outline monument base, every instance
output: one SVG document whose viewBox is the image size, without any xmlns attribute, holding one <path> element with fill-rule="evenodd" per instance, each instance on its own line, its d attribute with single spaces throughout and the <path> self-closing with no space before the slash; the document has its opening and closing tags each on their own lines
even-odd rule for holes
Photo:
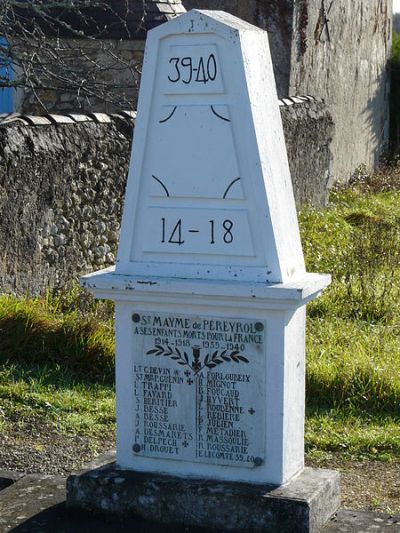
<svg viewBox="0 0 400 533">
<path fill-rule="evenodd" d="M 278 487 L 182 478 L 122 470 L 113 463 L 97 469 L 69 477 L 67 483 L 67 503 L 70 507 L 116 515 L 122 518 L 136 515 L 148 520 L 168 524 L 176 524 L 234 531 L 253 532 L 311 533 L 319 531 L 340 506 L 340 475 L 334 471 L 308 468 L 284 485 Z"/>
</svg>

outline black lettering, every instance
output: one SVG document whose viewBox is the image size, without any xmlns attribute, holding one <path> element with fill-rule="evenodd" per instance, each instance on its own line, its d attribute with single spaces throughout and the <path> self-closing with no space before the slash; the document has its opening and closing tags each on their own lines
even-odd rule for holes
<svg viewBox="0 0 400 533">
<path fill-rule="evenodd" d="M 169 61 L 170 64 L 174 62 L 175 62 L 176 76 L 176 78 L 171 78 L 171 76 L 168 76 L 169 81 L 173 83 L 177 83 L 180 80 L 181 76 L 179 68 L 179 59 L 181 58 L 171 58 Z"/>
</svg>

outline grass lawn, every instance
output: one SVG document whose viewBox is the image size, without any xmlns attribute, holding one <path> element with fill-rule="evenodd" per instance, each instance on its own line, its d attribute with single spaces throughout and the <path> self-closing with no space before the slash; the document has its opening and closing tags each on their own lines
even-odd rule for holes
<svg viewBox="0 0 400 533">
<path fill-rule="evenodd" d="M 328 209 L 305 208 L 300 214 L 300 224 L 308 271 L 333 273 L 333 283 L 318 300 L 309 305 L 307 329 L 307 393 L 306 456 L 309 464 L 338 468 L 345 474 L 344 501 L 349 507 L 370 508 L 400 513 L 400 169 L 392 166 L 372 176 L 360 175 L 352 186 L 333 191 Z M 94 302 L 90 296 L 76 287 L 39 299 L 0 297 L 0 437 L 7 446 L 0 447 L 0 468 L 67 473 L 94 454 L 113 445 L 115 425 L 114 415 L 113 356 L 113 309 L 110 303 Z"/>
</svg>

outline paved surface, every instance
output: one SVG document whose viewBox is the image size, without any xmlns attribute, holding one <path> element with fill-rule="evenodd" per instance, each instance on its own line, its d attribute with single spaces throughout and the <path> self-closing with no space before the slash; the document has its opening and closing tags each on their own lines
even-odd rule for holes
<svg viewBox="0 0 400 533">
<path fill-rule="evenodd" d="M 131 531 L 138 533 L 180 533 L 189 532 L 193 533 L 201 531 L 197 528 L 189 528 L 151 524 L 139 519 L 134 519 L 122 522 L 67 509 L 65 505 L 66 486 L 66 478 L 58 476 L 28 475 L 21 477 L 0 471 L 0 486 L 5 486 L 8 478 L 12 484 L 0 491 L 0 533 L 12 532 L 27 533 L 124 533 Z M 347 510 L 341 510 L 335 518 L 324 528 L 323 533 L 400 533 L 400 517 L 391 517 L 371 513 L 355 512 Z"/>
</svg>

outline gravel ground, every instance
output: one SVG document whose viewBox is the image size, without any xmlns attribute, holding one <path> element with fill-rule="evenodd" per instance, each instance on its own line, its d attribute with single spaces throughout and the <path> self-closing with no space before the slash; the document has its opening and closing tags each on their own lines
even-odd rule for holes
<svg viewBox="0 0 400 533">
<path fill-rule="evenodd" d="M 19 428 L 11 433 L 0 434 L 0 469 L 11 470 L 27 473 L 35 473 L 67 475 L 76 470 L 96 456 L 114 447 L 115 443 L 113 435 L 103 437 L 92 440 L 88 437 L 78 436 L 67 436 L 56 432 L 53 428 L 42 425 L 35 430 L 31 425 L 28 431 L 25 423 L 23 429 Z"/>
<path fill-rule="evenodd" d="M 11 432 L 0 434 L 0 469 L 11 470 L 28 473 L 37 473 L 67 475 L 92 459 L 96 456 L 115 447 L 113 434 L 94 439 L 81 436 L 67 436 L 57 433 L 52 427 L 41 424 L 38 428 L 35 424 L 29 423 L 20 428 L 16 428 Z M 369 511 L 371 510 L 393 514 L 400 514 L 400 462 L 391 462 L 369 461 L 361 462 L 345 460 L 337 453 L 318 465 L 314 464 L 308 465 L 340 470 L 342 477 L 342 504 L 345 508 Z"/>
</svg>

